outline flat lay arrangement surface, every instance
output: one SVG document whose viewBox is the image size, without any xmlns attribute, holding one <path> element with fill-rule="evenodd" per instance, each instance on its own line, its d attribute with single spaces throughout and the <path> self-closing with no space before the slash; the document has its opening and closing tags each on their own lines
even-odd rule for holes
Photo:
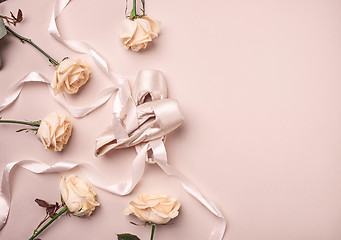
<svg viewBox="0 0 341 240">
<path fill-rule="evenodd" d="M 57 218 L 36 238 L 43 239 L 116 239 L 129 233 L 144 239 L 164 239 L 217 239 L 223 234 L 223 239 L 336 240 L 341 238 L 341 151 L 341 67 L 341 1 L 316 1 L 245 0 L 239 1 L 167 1 L 145 0 L 135 7 L 132 1 L 119 1 L 62 0 L 56 1 L 33 0 L 29 1 L 8 0 L 0 4 L 0 16 L 9 16 L 21 9 L 24 17 L 15 26 L 4 23 L 17 33 L 30 39 L 56 60 L 49 59 L 27 42 L 22 42 L 10 32 L 0 40 L 0 104 L 7 101 L 9 92 L 20 79 L 37 79 L 24 84 L 18 98 L 6 107 L 0 106 L 0 120 L 31 122 L 31 126 L 0 122 L 0 170 L 11 169 L 11 175 L 4 174 L 2 191 L 10 192 L 9 216 L 2 214 L 7 206 L 0 197 L 0 222 L 6 222 L 0 232 L 0 239 L 28 239 L 39 231 L 33 231 L 42 220 Z M 55 8 L 56 2 L 68 2 L 64 9 Z M 7 164 L 23 160 L 18 166 Z M 222 234 L 226 222 L 226 233 Z"/>
</svg>

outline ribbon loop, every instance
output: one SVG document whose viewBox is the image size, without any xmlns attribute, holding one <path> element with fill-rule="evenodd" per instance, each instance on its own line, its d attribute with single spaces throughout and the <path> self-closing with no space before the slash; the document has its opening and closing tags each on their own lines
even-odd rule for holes
<svg viewBox="0 0 341 240">
<path fill-rule="evenodd" d="M 34 82 L 46 84 L 48 86 L 51 96 L 70 113 L 73 117 L 80 118 L 85 116 L 99 107 L 106 103 L 117 90 L 117 87 L 109 87 L 102 90 L 97 97 L 97 99 L 89 106 L 83 106 L 85 107 L 77 106 L 72 106 L 67 103 L 64 93 L 59 94 L 55 96 L 53 90 L 50 85 L 50 81 L 42 75 L 36 72 L 31 72 L 24 77 L 20 80 L 8 91 L 7 95 L 4 100 L 4 101 L 0 106 L 0 112 L 6 108 L 18 99 L 23 88 L 26 83 Z"/>
<path fill-rule="evenodd" d="M 76 117 L 84 116 L 108 100 L 113 93 L 117 92 L 114 103 L 113 114 L 113 126 L 96 140 L 96 155 L 102 155 L 113 149 L 135 146 L 137 155 L 133 162 L 131 180 L 122 183 L 111 185 L 104 184 L 100 175 L 93 173 L 87 175 L 88 180 L 96 186 L 106 191 L 119 195 L 126 195 L 131 192 L 142 177 L 146 163 L 157 163 L 164 172 L 181 180 L 184 190 L 200 202 L 213 214 L 218 218 L 210 236 L 209 240 L 222 240 L 225 232 L 226 221 L 223 215 L 215 205 L 204 197 L 194 185 L 178 171 L 167 163 L 167 155 L 164 143 L 165 136 L 182 124 L 183 118 L 178 104 L 175 100 L 167 99 L 167 87 L 163 75 L 160 71 L 150 70 L 140 71 L 131 94 L 129 83 L 126 79 L 118 74 L 109 71 L 107 62 L 92 48 L 87 43 L 70 40 L 63 40 L 57 28 L 56 19 L 65 8 L 71 0 L 57 0 L 51 19 L 48 32 L 58 41 L 75 51 L 91 55 L 96 63 L 114 83 L 115 87 L 109 90 L 104 90 L 99 100 L 93 106 L 82 109 L 66 108 Z M 0 193 L 0 230 L 5 225 L 10 207 L 10 191 L 9 176 L 13 167 L 17 165 L 37 174 L 66 171 L 78 166 L 88 169 L 85 164 L 60 163 L 50 166 L 34 161 L 25 160 L 7 164 L 3 174 Z M 13 91 L 10 97 L 6 99 L 4 104 L 0 106 L 0 111 L 6 107 L 18 97 L 25 78 Z M 50 83 L 39 75 L 33 74 L 39 82 Z M 66 105 L 65 100 L 57 99 L 60 104 Z M 148 96 L 151 98 L 149 102 Z"/>
<path fill-rule="evenodd" d="M 104 154 L 110 150 L 134 146 L 138 154 L 133 163 L 132 181 L 125 185 L 127 191 L 131 191 L 141 178 L 145 167 L 145 163 L 156 164 L 169 176 L 173 176 L 181 180 L 181 183 L 186 192 L 192 196 L 200 202 L 218 218 L 214 228 L 210 236 L 209 240 L 221 240 L 224 236 L 226 225 L 226 221 L 223 215 L 217 207 L 211 202 L 206 199 L 193 184 L 178 171 L 168 163 L 166 149 L 164 143 L 166 135 L 176 129 L 182 124 L 184 119 L 177 101 L 171 99 L 167 99 L 167 86 L 163 75 L 160 71 L 152 70 L 144 70 L 139 73 L 131 91 L 132 95 L 121 109 L 120 114 L 114 114 L 113 129 L 107 130 L 105 134 L 96 139 L 96 155 L 99 156 Z M 118 113 L 118 108 L 113 110 Z"/>
</svg>

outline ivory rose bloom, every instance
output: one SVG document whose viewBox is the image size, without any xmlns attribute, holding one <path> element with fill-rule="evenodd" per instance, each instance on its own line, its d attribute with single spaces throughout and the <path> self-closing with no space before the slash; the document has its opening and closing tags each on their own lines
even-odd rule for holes
<svg viewBox="0 0 341 240">
<path fill-rule="evenodd" d="M 53 80 L 51 83 L 51 87 L 53 88 L 55 96 L 56 95 L 63 92 L 70 94 L 78 93 L 79 88 L 85 84 L 88 80 L 91 72 L 91 67 L 87 64 L 85 60 L 81 59 L 70 59 L 66 58 L 59 65 L 55 67 L 55 75 Z"/>
<path fill-rule="evenodd" d="M 72 129 L 72 125 L 71 121 L 67 119 L 64 115 L 60 115 L 54 112 L 44 118 L 41 122 L 37 132 L 38 136 L 45 147 L 45 148 L 54 152 L 56 151 L 60 151 L 63 149 L 63 145 L 67 143 L 71 135 Z"/>
<path fill-rule="evenodd" d="M 137 197 L 137 201 L 131 201 L 129 207 L 125 211 L 125 215 L 133 214 L 137 217 L 142 221 L 147 222 L 158 224 L 165 224 L 174 218 L 178 216 L 179 212 L 179 209 L 181 205 L 179 201 L 175 198 L 170 198 L 164 194 L 142 194 Z"/>
<path fill-rule="evenodd" d="M 143 16 L 143 17 L 130 20 L 131 19 L 125 19 L 122 23 L 120 37 L 121 41 L 124 43 L 124 47 L 127 49 L 131 48 L 134 51 L 138 51 L 147 47 L 148 43 L 152 41 L 152 39 L 158 37 L 160 30 L 160 22 L 147 16 Z"/>
<path fill-rule="evenodd" d="M 60 191 L 62 200 L 66 205 L 68 209 L 73 215 L 78 216 L 90 216 L 93 211 L 95 210 L 96 206 L 100 205 L 95 199 L 96 193 L 92 189 L 87 182 L 73 175 L 66 178 L 66 179 L 61 175 L 60 187 Z"/>
</svg>

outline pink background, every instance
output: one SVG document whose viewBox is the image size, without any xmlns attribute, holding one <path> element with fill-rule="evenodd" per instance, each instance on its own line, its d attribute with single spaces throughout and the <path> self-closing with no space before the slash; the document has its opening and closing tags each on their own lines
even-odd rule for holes
<svg viewBox="0 0 341 240">
<path fill-rule="evenodd" d="M 170 163 L 192 180 L 206 196 L 219 206 L 227 218 L 228 226 L 224 239 L 239 240 L 307 240 L 341 240 L 341 106 L 341 44 L 341 0 L 262 0 L 168 1 L 146 0 L 147 14 L 163 21 L 161 33 L 148 49 L 137 53 L 124 50 L 118 38 L 120 24 L 124 17 L 125 1 L 108 1 L 73 0 L 58 20 L 64 39 L 85 40 L 107 59 L 111 69 L 133 80 L 140 69 L 151 68 L 162 70 L 167 78 L 170 97 L 178 100 L 185 116 L 185 124 L 167 138 L 167 148 Z M 183 191 L 178 180 L 166 176 L 157 166 L 148 165 L 141 182 L 129 196 L 119 197 L 95 188 L 101 206 L 90 218 L 62 217 L 41 235 L 41 239 L 116 239 L 115 234 L 125 232 L 135 233 L 143 239 L 149 239 L 150 228 L 133 226 L 128 221 L 138 221 L 133 217 L 127 217 L 122 214 L 129 201 L 141 193 L 161 192 L 178 198 L 182 203 L 181 215 L 170 225 L 158 227 L 154 240 L 195 239 L 207 239 L 215 220 L 212 214 Z M 9 162 L 25 159 L 34 159 L 50 164 L 62 161 L 92 163 L 109 183 L 116 183 L 129 179 L 134 148 L 115 151 L 101 158 L 94 158 L 94 141 L 110 122 L 113 98 L 108 103 L 81 120 L 73 118 L 74 128 L 72 138 L 62 153 L 46 152 L 33 134 L 15 133 L 17 126 L 0 125 L 0 170 Z M 36 175 L 17 167 L 11 177 L 12 207 L 7 224 L 0 233 L 0 239 L 8 240 L 27 239 L 44 215 L 44 211 L 33 200 L 38 197 L 51 202 L 59 200 L 59 174 Z M 20 8 L 24 11 L 24 21 L 14 28 L 20 33 L 31 38 L 58 60 L 79 55 L 52 39 L 46 30 L 55 1 L 37 0 L 24 1 L 10 0 L 0 5 L 0 14 L 7 14 Z M 21 43 L 11 35 L 1 40 L 0 53 L 4 63 L 0 73 L 0 102 L 11 86 L 28 73 L 35 70 L 51 78 L 54 72 L 51 64 L 31 46 Z M 37 120 L 54 111 L 66 113 L 53 99 L 43 84 L 27 84 L 18 101 L 0 114 L 4 119 Z M 76 96 L 68 97 L 70 103 L 80 106 L 88 105 L 104 87 L 112 85 L 95 66 L 91 80 Z M 82 178 L 83 174 L 79 169 L 63 175 L 74 173 Z M 93 63 L 88 56 L 81 56 Z"/>
</svg>

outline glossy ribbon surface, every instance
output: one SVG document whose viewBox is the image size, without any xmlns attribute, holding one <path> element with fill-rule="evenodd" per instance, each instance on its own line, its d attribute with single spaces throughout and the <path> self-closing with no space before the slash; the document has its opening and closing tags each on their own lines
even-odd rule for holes
<svg viewBox="0 0 341 240">
<path fill-rule="evenodd" d="M 82 169 L 88 181 L 95 186 L 108 192 L 118 195 L 124 195 L 127 193 L 127 189 L 131 189 L 131 185 L 135 185 L 139 179 L 132 178 L 132 180 L 125 183 L 110 185 L 105 183 L 100 176 L 94 169 L 91 165 L 84 163 L 79 164 L 75 163 L 63 162 L 59 162 L 51 166 L 45 164 L 41 162 L 33 160 L 22 160 L 20 161 L 8 163 L 3 171 L 2 178 L 0 196 L 0 230 L 4 227 L 7 221 L 8 216 L 10 209 L 11 196 L 10 187 L 10 176 L 15 166 L 19 166 L 31 172 L 36 174 L 59 173 L 65 172 L 77 167 Z M 144 165 L 144 160 L 142 163 L 136 162 L 135 164 Z M 135 166 L 139 168 L 141 166 Z"/>
<path fill-rule="evenodd" d="M 128 80 L 124 77 L 119 74 L 110 71 L 107 63 L 105 59 L 87 43 L 73 40 L 64 40 L 59 32 L 56 20 L 58 17 L 70 2 L 72 0 L 57 0 L 51 17 L 49 26 L 48 31 L 51 35 L 51 36 L 64 45 L 74 51 L 92 56 L 93 60 L 97 65 L 113 83 L 116 89 L 118 90 L 115 99 L 114 114 L 120 115 L 121 110 L 128 100 L 130 96 L 130 88 Z"/>
<path fill-rule="evenodd" d="M 107 88 L 101 91 L 97 98 L 95 102 L 89 106 L 83 107 L 70 106 L 67 102 L 64 94 L 59 94 L 55 96 L 53 90 L 50 86 L 50 81 L 39 73 L 35 72 L 31 72 L 19 81 L 9 90 L 5 99 L 0 107 L 0 112 L 6 108 L 14 102 L 19 96 L 25 84 L 32 82 L 36 82 L 46 84 L 49 88 L 50 93 L 53 98 L 60 104 L 74 117 L 79 117 L 77 118 L 83 117 L 99 107 L 109 100 L 110 98 L 117 89 L 116 87 Z"/>
<path fill-rule="evenodd" d="M 185 191 L 191 195 L 200 202 L 217 217 L 217 221 L 209 239 L 214 240 L 219 240 L 223 238 L 226 226 L 226 221 L 222 213 L 213 203 L 206 199 L 194 185 L 182 174 L 172 166 L 168 164 L 166 149 L 164 143 L 167 134 L 179 127 L 183 123 L 183 118 L 179 106 L 176 101 L 167 98 L 167 86 L 162 72 L 154 70 L 144 70 L 139 73 L 132 90 L 132 97 L 136 106 L 127 103 L 123 108 L 123 114 L 114 121 L 114 126 L 110 128 L 96 140 L 96 155 L 100 156 L 111 150 L 130 147 L 134 146 L 138 154 L 133 163 L 133 179 L 140 179 L 144 170 L 144 162 L 158 164 L 163 171 L 169 176 L 173 176 L 179 179 Z M 135 180 L 127 189 L 127 193 L 131 191 L 137 182 Z M 115 129 L 121 130 L 116 133 Z"/>
<path fill-rule="evenodd" d="M 172 166 L 168 164 L 166 149 L 164 144 L 167 134 L 174 130 L 182 124 L 183 118 L 176 100 L 167 99 L 167 87 L 163 75 L 160 71 L 148 70 L 141 71 L 136 80 L 131 93 L 127 79 L 115 73 L 109 71 L 107 62 L 91 47 L 87 43 L 62 39 L 56 23 L 56 19 L 69 3 L 71 0 L 57 0 L 51 19 L 48 32 L 57 40 L 74 51 L 91 55 L 98 66 L 114 84 L 114 87 L 103 90 L 99 98 L 93 106 L 85 109 L 67 106 L 65 99 L 57 99 L 58 102 L 67 107 L 68 111 L 75 117 L 80 117 L 85 115 L 108 100 L 115 91 L 117 91 L 114 103 L 112 125 L 96 141 L 96 147 L 95 154 L 99 156 L 117 148 L 135 147 L 137 154 L 132 166 L 132 176 L 129 181 L 108 186 L 94 170 L 87 164 L 60 163 L 50 166 L 36 161 L 26 160 L 9 163 L 4 170 L 3 175 L 0 196 L 0 229 L 5 225 L 10 207 L 10 201 L 9 176 L 14 166 L 18 165 L 34 173 L 64 172 L 76 167 L 84 168 L 88 181 L 97 187 L 117 195 L 126 195 L 131 192 L 142 177 L 146 163 L 156 163 L 168 175 L 179 179 L 184 190 L 200 202 L 217 217 L 217 221 L 212 231 L 209 240 L 219 240 L 223 239 L 226 227 L 226 221 L 221 211 L 210 201 L 203 196 L 198 189 L 182 174 Z M 11 90 L 11 94 L 5 99 L 5 103 L 0 106 L 0 111 L 6 107 L 18 97 L 24 83 L 30 81 L 39 81 L 45 83 L 50 83 L 45 78 L 36 73 L 31 73 L 22 80 Z"/>
</svg>

